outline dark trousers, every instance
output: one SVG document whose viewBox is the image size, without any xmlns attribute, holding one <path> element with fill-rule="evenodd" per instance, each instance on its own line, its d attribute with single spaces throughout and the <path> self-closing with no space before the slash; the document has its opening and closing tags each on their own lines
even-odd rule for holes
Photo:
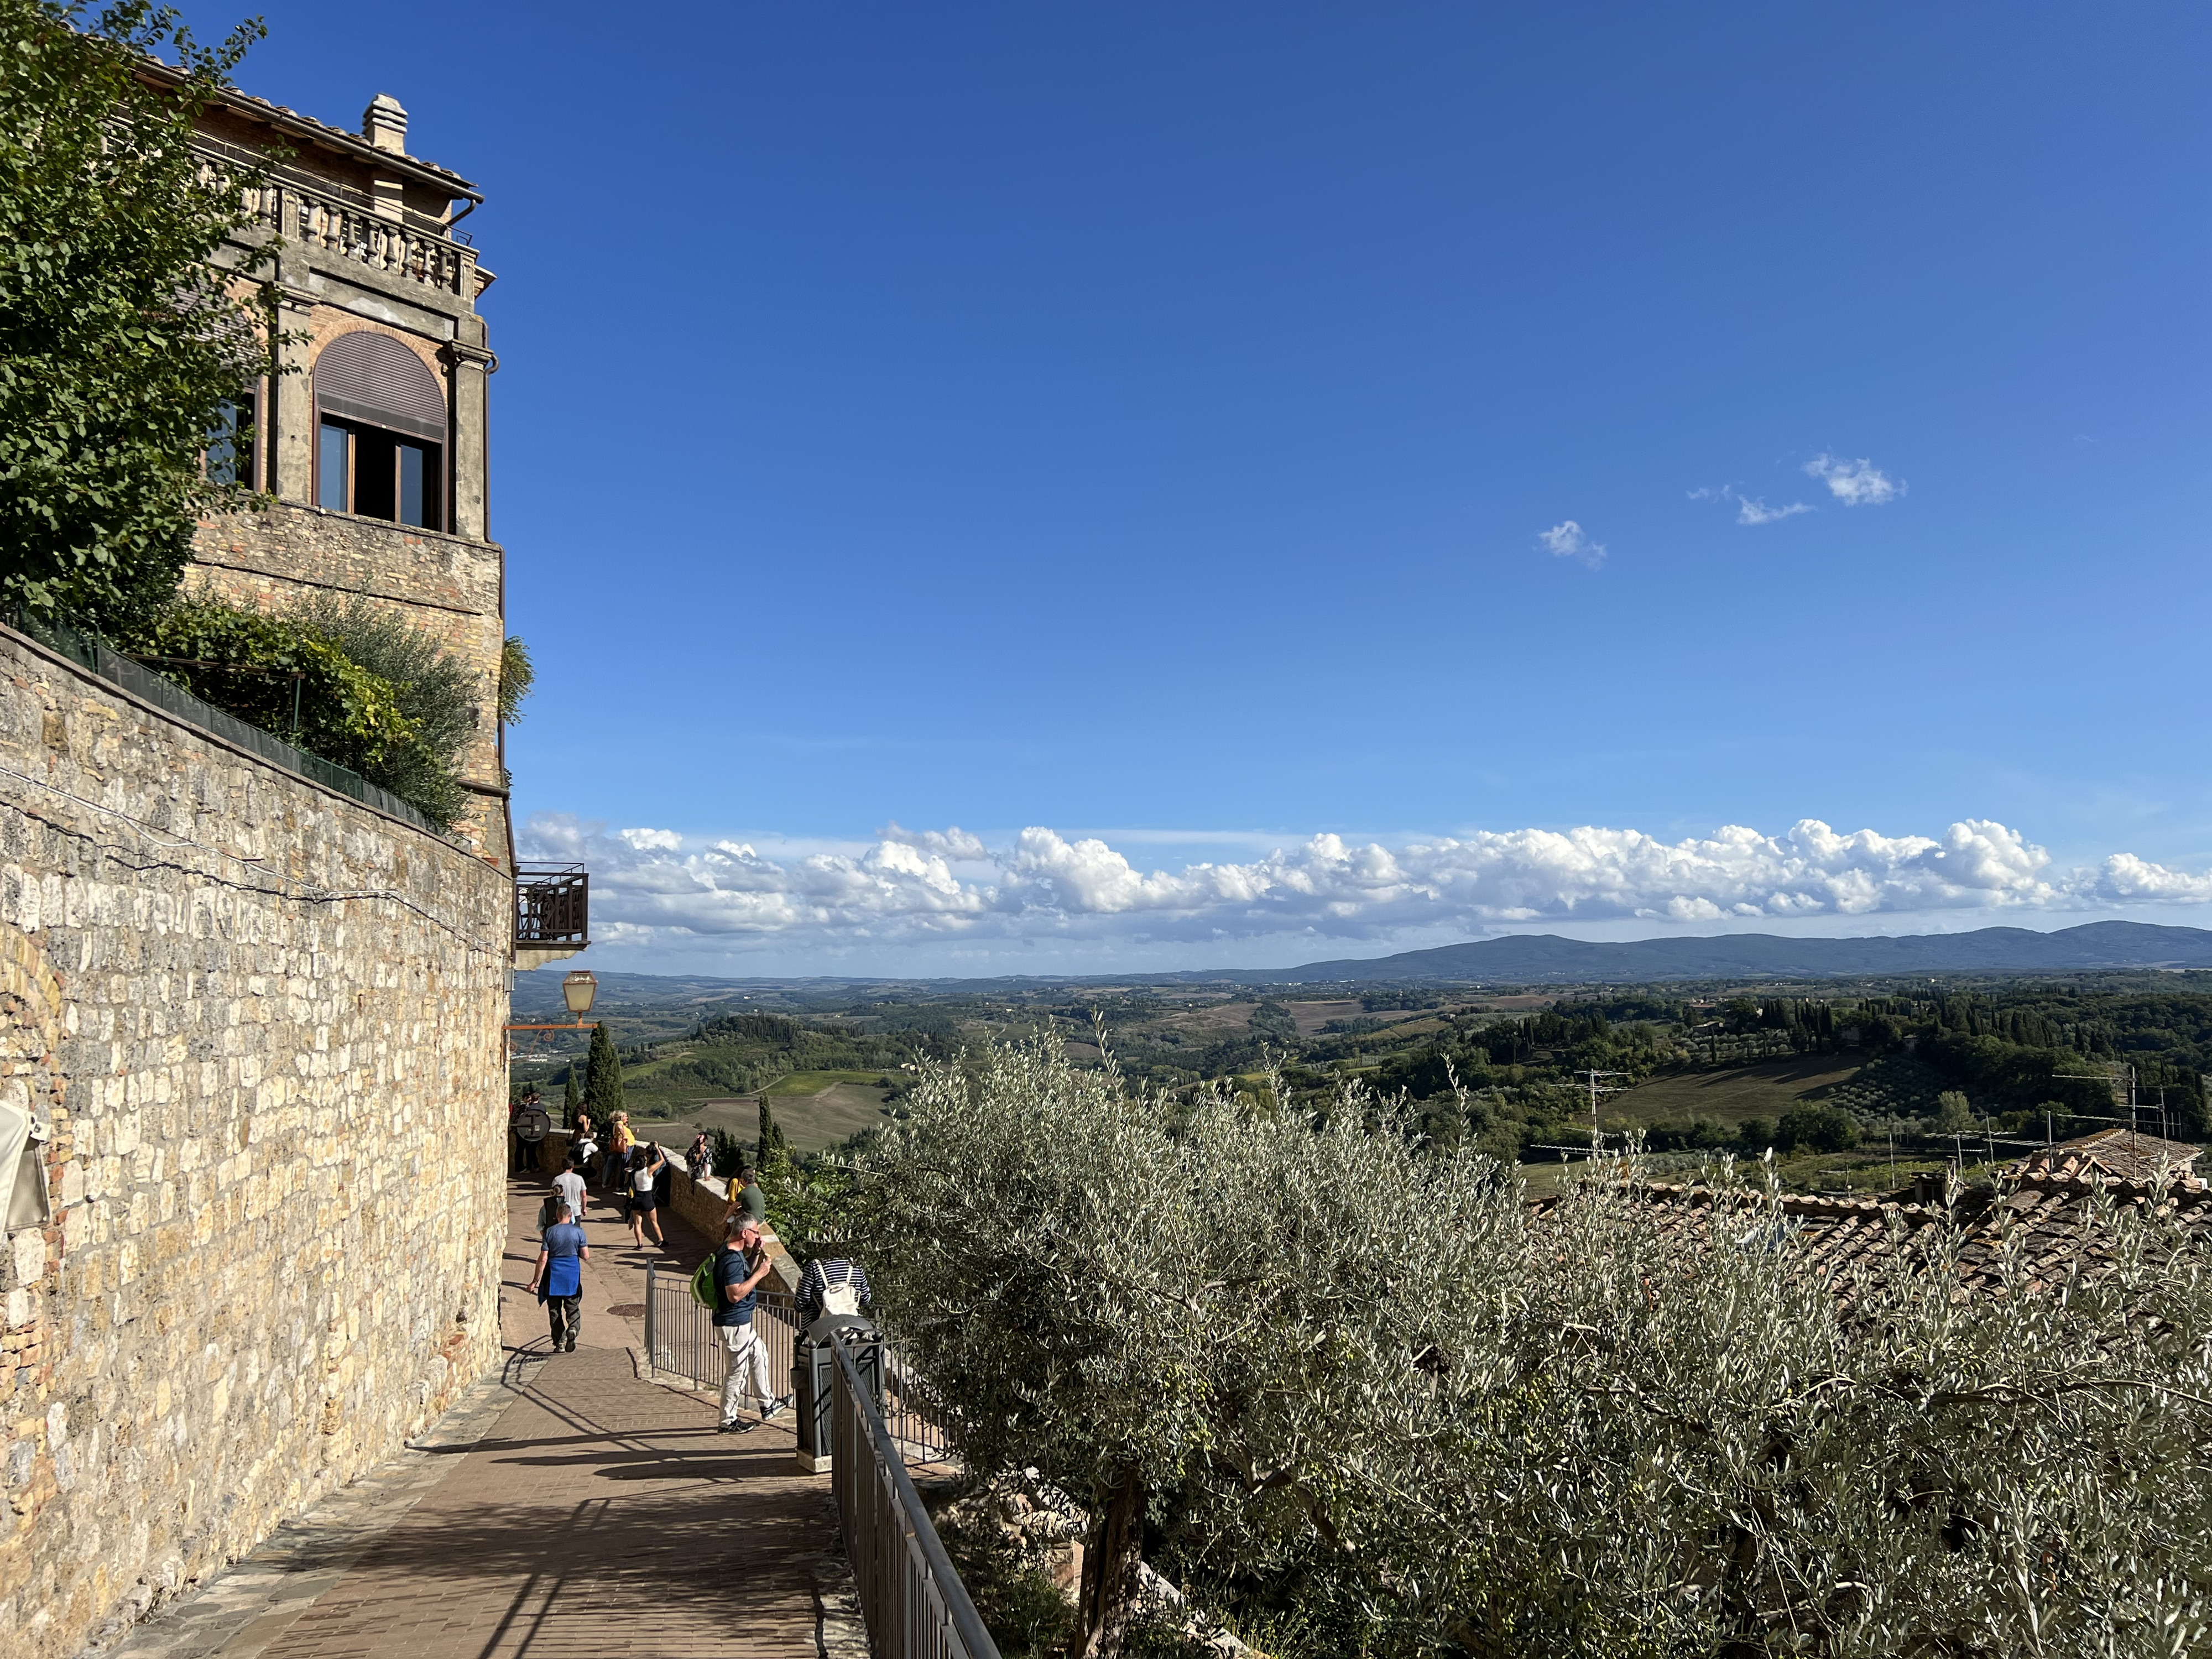
<svg viewBox="0 0 2212 1659">
<path fill-rule="evenodd" d="M 553 1348 L 574 1347 L 580 1332 L 580 1293 L 564 1297 L 547 1297 L 547 1302 Z"/>
</svg>

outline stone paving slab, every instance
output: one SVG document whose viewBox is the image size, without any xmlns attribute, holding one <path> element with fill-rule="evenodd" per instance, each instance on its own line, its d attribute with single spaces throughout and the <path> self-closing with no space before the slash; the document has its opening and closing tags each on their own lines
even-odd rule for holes
<svg viewBox="0 0 2212 1659">
<path fill-rule="evenodd" d="M 499 1375 L 482 1381 L 427 1434 L 368 1476 L 330 1497 L 300 1521 L 286 1523 L 250 1555 L 197 1594 L 171 1604 L 129 1632 L 118 1644 L 93 1650 L 125 1659 L 253 1659 L 315 1599 L 337 1583 L 374 1540 L 386 1531 L 452 1470 L 452 1452 L 465 1450 L 494 1426 L 542 1364 L 543 1358 L 511 1353 Z"/>
<path fill-rule="evenodd" d="M 435 1659 L 574 1654 L 812 1656 L 815 1650 L 814 1557 L 828 1545 L 818 1479 L 797 1474 L 790 1433 L 780 1422 L 729 1437 L 714 1432 L 714 1407 L 705 1400 L 637 1382 L 626 1352 L 586 1348 L 553 1357 L 483 1440 L 265 1650 L 270 1659 L 356 1659 L 403 1654 Z"/>
<path fill-rule="evenodd" d="M 541 1309 L 520 1291 L 536 1260 L 535 1213 L 544 1184 L 527 1177 L 510 1182 L 511 1226 L 501 1304 L 508 1367 L 441 1420 L 435 1433 L 277 1535 L 201 1593 L 137 1629 L 113 1659 L 564 1659 L 564 1655 L 810 1656 L 817 1654 L 817 1583 L 836 1579 L 836 1524 L 824 1477 L 799 1474 L 788 1417 L 739 1435 L 718 1435 L 713 1400 L 638 1379 L 642 1321 L 605 1310 L 643 1302 L 643 1263 L 695 1259 L 702 1241 L 672 1237 L 684 1254 L 634 1251 L 617 1212 L 586 1219 L 594 1259 L 585 1273 L 583 1334 L 577 1352 L 550 1354 Z"/>
</svg>

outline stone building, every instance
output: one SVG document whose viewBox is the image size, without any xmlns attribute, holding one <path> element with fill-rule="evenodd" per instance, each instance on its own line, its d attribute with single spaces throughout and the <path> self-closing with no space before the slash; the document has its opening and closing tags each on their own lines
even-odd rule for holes
<svg viewBox="0 0 2212 1659">
<path fill-rule="evenodd" d="M 289 149 L 253 203 L 262 227 L 248 245 L 280 238 L 281 252 L 258 274 L 273 280 L 286 373 L 266 377 L 241 399 L 256 435 L 237 463 L 249 482 L 277 498 L 274 508 L 208 522 L 198 540 L 193 585 L 231 601 L 270 606 L 305 590 L 368 594 L 392 605 L 477 672 L 481 690 L 477 734 L 460 769 L 475 805 L 461 828 L 471 849 L 511 872 L 514 857 L 495 702 L 504 627 L 504 551 L 489 538 L 486 380 L 496 367 L 476 303 L 494 280 L 459 224 L 483 199 L 467 179 L 406 153 L 407 111 L 383 94 L 367 106 L 358 137 L 255 99 L 238 97 L 206 115 L 203 140 L 212 157 L 261 161 L 273 144 Z"/>
<path fill-rule="evenodd" d="M 504 557 L 487 520 L 486 377 L 495 366 L 476 305 L 492 279 L 457 226 L 479 198 L 465 179 L 406 153 L 406 112 L 380 96 L 356 136 L 241 94 L 209 112 L 202 141 L 214 158 L 288 148 L 255 199 L 265 235 L 284 239 L 272 273 L 295 372 L 241 390 L 258 435 L 238 462 L 278 505 L 204 526 L 187 583 L 234 601 L 275 607 L 303 592 L 365 595 L 433 635 L 477 675 L 482 702 L 463 770 L 474 805 L 451 836 L 126 664 L 0 629 L 0 1152 L 14 1201 L 0 1265 L 0 1622 L 11 1659 L 66 1659 L 204 1577 L 419 1432 L 500 1358 L 496 1301 L 505 1231 L 505 1042 L 511 972 L 581 948 L 580 902 L 546 924 L 545 884 L 516 878 L 495 694 L 504 628 Z M 580 902 L 580 878 L 560 875 L 549 890 Z"/>
</svg>

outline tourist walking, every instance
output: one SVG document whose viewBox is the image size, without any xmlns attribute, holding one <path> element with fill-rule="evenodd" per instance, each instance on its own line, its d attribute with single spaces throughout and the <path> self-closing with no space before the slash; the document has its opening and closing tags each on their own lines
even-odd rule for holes
<svg viewBox="0 0 2212 1659">
<path fill-rule="evenodd" d="M 617 1111 L 612 1115 L 608 1123 L 601 1185 L 627 1191 L 622 1179 L 628 1174 L 630 1152 L 635 1143 L 625 1112 Z"/>
<path fill-rule="evenodd" d="M 586 1217 L 586 1184 L 573 1157 L 568 1167 L 554 1178 L 553 1185 L 560 1202 L 565 1205 L 574 1222 L 580 1227 Z"/>
<path fill-rule="evenodd" d="M 647 1229 L 650 1229 L 656 1247 L 667 1248 L 658 1220 L 656 1181 L 666 1161 L 656 1143 L 642 1143 L 634 1150 L 629 1179 L 631 1202 L 630 1222 L 635 1245 L 642 1249 Z"/>
<path fill-rule="evenodd" d="M 714 1273 L 717 1302 L 713 1319 L 726 1350 L 727 1367 L 722 1394 L 720 1432 L 745 1432 L 755 1425 L 738 1421 L 741 1407 L 748 1396 L 760 1401 L 758 1421 L 766 1423 L 790 1405 L 790 1396 L 775 1397 L 771 1391 L 766 1348 L 753 1323 L 758 1288 L 773 1265 L 757 1224 L 741 1219 L 728 1224 L 724 1248 L 717 1257 Z"/>
<path fill-rule="evenodd" d="M 574 1223 L 572 1212 L 563 1203 L 555 1225 L 544 1231 L 538 1262 L 528 1287 L 548 1310 L 552 1350 L 574 1352 L 580 1328 L 580 1266 L 588 1260 L 588 1245 L 582 1228 Z"/>
<path fill-rule="evenodd" d="M 794 1300 L 801 1329 L 825 1315 L 856 1315 L 869 1301 L 872 1294 L 864 1272 L 858 1264 L 843 1258 L 815 1259 L 807 1264 Z"/>
</svg>

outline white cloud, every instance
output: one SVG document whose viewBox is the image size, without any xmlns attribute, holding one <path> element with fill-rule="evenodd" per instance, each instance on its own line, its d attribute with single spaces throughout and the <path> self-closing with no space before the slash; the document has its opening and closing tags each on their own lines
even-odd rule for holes
<svg viewBox="0 0 2212 1659">
<path fill-rule="evenodd" d="M 990 854 L 980 838 L 954 825 L 943 831 L 908 831 L 894 821 L 878 832 L 879 841 L 907 845 L 953 861 L 974 861 L 988 860 Z"/>
<path fill-rule="evenodd" d="M 1735 484 L 1724 484 L 1717 487 L 1702 487 L 1687 491 L 1688 499 L 1695 501 L 1734 501 L 1738 506 L 1737 524 L 1743 526 L 1761 526 L 1816 510 L 1804 502 L 1794 502 L 1778 507 L 1769 507 L 1763 498 L 1753 498 L 1744 495 Z"/>
<path fill-rule="evenodd" d="M 1600 566 L 1607 556 L 1607 549 L 1604 544 L 1590 541 L 1577 520 L 1568 520 L 1539 534 L 1538 544 L 1552 556 L 1577 559 L 1593 569 Z"/>
<path fill-rule="evenodd" d="M 1947 912 L 2021 913 L 2129 904 L 2212 902 L 2212 877 L 2171 870 L 2123 853 L 2086 870 L 2055 870 L 2050 854 L 2005 824 L 1962 820 L 1936 836 L 1840 831 L 1808 818 L 1775 836 L 1737 825 L 1671 843 L 1629 829 L 1519 830 L 1361 845 L 1324 833 L 1242 862 L 1200 860 L 1173 869 L 1143 871 L 1104 839 L 1030 826 L 995 848 L 969 832 L 886 830 L 876 840 L 765 856 L 749 842 L 587 824 L 565 814 L 539 813 L 523 828 L 525 855 L 584 861 L 592 872 L 594 933 L 611 943 L 776 942 L 791 951 L 933 941 L 1197 944 L 1282 936 L 1360 941 L 1443 929 L 1464 933 L 1503 925 L 1632 920 L 1684 924 Z"/>
<path fill-rule="evenodd" d="M 2110 856 L 2100 864 L 2089 890 L 2094 896 L 2116 903 L 2144 902 L 2212 902 L 2212 875 L 2191 875 L 2148 862 L 2130 853 Z"/>
<path fill-rule="evenodd" d="M 1881 505 L 1892 501 L 1906 492 L 1905 483 L 1891 478 L 1863 457 L 1851 461 L 1825 452 L 1804 465 L 1806 474 L 1825 480 L 1833 497 L 1847 507 Z"/>
</svg>

